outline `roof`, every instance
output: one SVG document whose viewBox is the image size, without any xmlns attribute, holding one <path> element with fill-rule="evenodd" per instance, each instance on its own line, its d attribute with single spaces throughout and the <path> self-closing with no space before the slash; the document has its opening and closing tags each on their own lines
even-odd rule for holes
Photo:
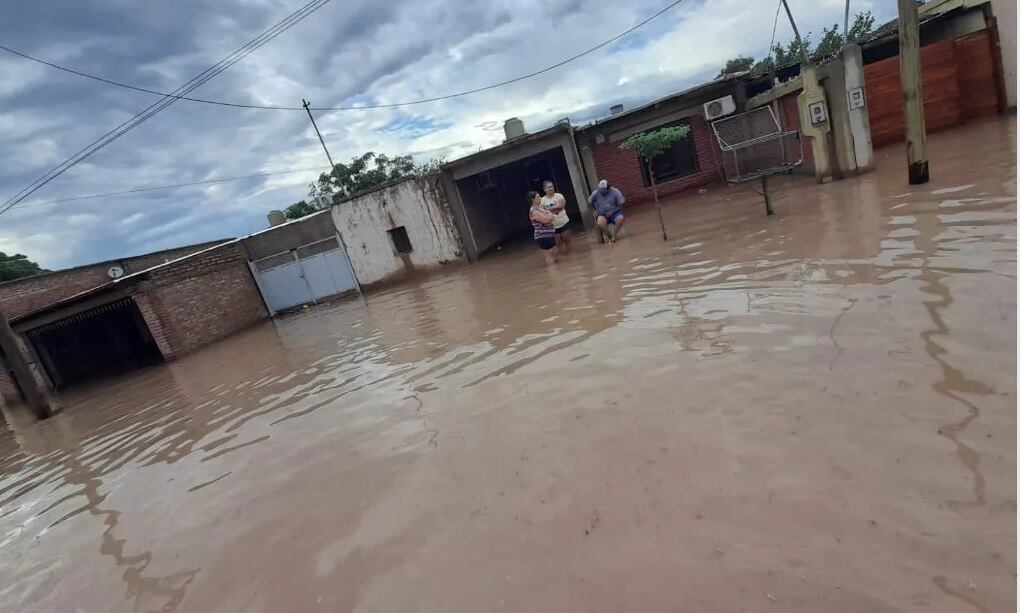
<svg viewBox="0 0 1020 613">
<path fill-rule="evenodd" d="M 0 282 L 0 288 L 9 284 L 15 284 L 51 275 L 85 269 L 99 266 L 103 266 L 120 263 L 140 258 L 153 256 L 172 251 L 176 251 L 194 247 L 200 250 L 232 240 L 231 238 L 222 238 L 216 240 L 164 249 L 141 254 L 105 260 L 52 271 L 48 271 L 33 275 L 16 279 Z"/>
<path fill-rule="evenodd" d="M 550 127 L 540 131 L 526 134 L 481 151 L 453 160 L 442 165 L 441 169 L 450 169 L 495 153 L 511 149 L 521 144 L 542 139 L 549 136 L 563 132 L 569 131 L 573 127 L 568 123 L 558 123 Z"/>
<path fill-rule="evenodd" d="M 963 10 L 989 4 L 990 0 L 931 0 L 918 7 L 918 20 L 919 26 L 933 20 L 943 18 L 948 14 L 959 10 Z M 875 42 L 898 34 L 898 19 L 893 19 L 878 27 L 865 38 L 858 43 L 862 45 Z"/>
<path fill-rule="evenodd" d="M 236 238 L 214 243 L 205 243 L 205 248 L 133 273 L 106 282 L 62 299 L 30 312 L 22 314 L 10 320 L 12 324 L 53 311 L 131 283 L 142 280 L 144 276 L 153 271 L 220 247 L 227 244 L 239 242 Z"/>
<path fill-rule="evenodd" d="M 116 288 L 115 281 L 109 281 L 102 284 L 70 296 L 48 304 L 35 310 L 17 316 L 11 319 L 9 323 L 13 325 L 21 322 L 70 305 L 112 290 Z"/>
<path fill-rule="evenodd" d="M 725 84 L 749 78 L 749 72 L 745 71 L 739 73 L 729 74 L 704 83 L 699 84 L 677 93 L 671 94 L 626 111 L 600 119 L 597 119 L 586 125 L 576 128 L 576 131 L 581 132 L 630 116 L 655 107 L 687 97 L 692 97 L 709 89 Z"/>
</svg>

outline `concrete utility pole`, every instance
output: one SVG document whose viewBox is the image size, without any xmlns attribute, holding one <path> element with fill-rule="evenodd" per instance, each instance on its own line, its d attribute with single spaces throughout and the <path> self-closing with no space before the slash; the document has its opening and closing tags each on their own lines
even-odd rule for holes
<svg viewBox="0 0 1020 613">
<path fill-rule="evenodd" d="M 17 382 L 25 398 L 25 402 L 39 420 L 51 417 L 54 412 L 47 396 L 39 386 L 37 381 L 32 373 L 28 363 L 21 351 L 20 345 L 4 313 L 0 311 L 0 349 Z"/>
<path fill-rule="evenodd" d="M 812 65 L 808 54 L 790 9 L 786 0 L 781 0 L 795 35 L 802 59 L 801 70 L 802 91 L 798 96 L 798 106 L 800 117 L 800 132 L 810 139 L 814 162 L 816 180 L 821 183 L 833 179 L 832 162 L 829 153 L 829 143 L 831 128 L 828 110 L 828 102 L 823 88 L 818 77 L 818 69 Z"/>
<path fill-rule="evenodd" d="M 898 0 L 899 22 L 899 55 L 903 110 L 906 128 L 906 138 L 908 165 L 908 184 L 921 184 L 929 182 L 929 170 L 927 154 L 919 48 L 918 12 L 916 0 Z"/>
<path fill-rule="evenodd" d="M 846 0 L 845 4 L 844 21 L 844 44 L 850 43 L 848 29 L 850 9 L 850 0 Z"/>
<path fill-rule="evenodd" d="M 335 166 L 327 147 L 310 110 L 310 102 L 306 100 L 302 99 L 303 106 L 305 109 L 309 117 L 327 157 L 331 171 Z"/>
<path fill-rule="evenodd" d="M 782 4 L 788 17 L 788 19 L 794 32 L 797 43 L 801 53 L 803 65 L 810 65 L 810 60 L 806 52 L 801 36 L 797 27 L 791 11 L 786 0 L 782 0 Z"/>
</svg>

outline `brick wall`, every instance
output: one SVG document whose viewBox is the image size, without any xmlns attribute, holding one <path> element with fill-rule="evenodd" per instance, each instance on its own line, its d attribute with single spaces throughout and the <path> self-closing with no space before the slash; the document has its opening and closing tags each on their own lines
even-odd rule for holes
<svg viewBox="0 0 1020 613">
<path fill-rule="evenodd" d="M 246 328 L 268 317 L 260 294 L 252 277 L 243 248 L 240 243 L 233 242 L 195 255 L 152 271 L 134 298 L 158 346 L 167 359 L 177 358 L 202 346 Z"/>
<path fill-rule="evenodd" d="M 652 189 L 644 185 L 640 162 L 636 152 L 619 150 L 620 142 L 611 142 L 608 137 L 605 142 L 600 144 L 592 143 L 592 153 L 598 179 L 605 179 L 622 191 L 627 200 L 628 205 L 650 201 L 653 197 Z M 695 173 L 657 184 L 660 197 L 674 194 L 683 190 L 701 186 L 721 180 L 722 158 L 710 126 L 701 116 L 693 116 L 691 120 L 692 131 L 688 138 L 694 138 L 698 169 Z"/>
<path fill-rule="evenodd" d="M 923 46 L 921 52 L 923 103 L 927 132 L 935 132 L 955 126 L 971 118 L 1000 111 L 1000 82 L 995 69 L 992 39 L 989 30 L 983 30 L 952 40 L 947 40 Z M 905 125 L 903 120 L 898 55 L 865 65 L 866 92 L 873 145 L 878 146 L 902 141 L 905 136 Z"/>
<path fill-rule="evenodd" d="M 11 281 L 0 284 L 0 307 L 10 319 L 39 309 L 58 301 L 103 284 L 110 280 L 106 273 L 110 266 L 116 264 L 122 266 L 127 274 L 141 271 L 171 260 L 196 252 L 215 244 L 215 242 L 189 246 L 113 261 L 103 262 Z"/>
</svg>

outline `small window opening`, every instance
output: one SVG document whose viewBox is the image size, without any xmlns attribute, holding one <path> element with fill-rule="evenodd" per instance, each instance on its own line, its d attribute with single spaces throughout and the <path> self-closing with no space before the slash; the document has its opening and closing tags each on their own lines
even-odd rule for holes
<svg viewBox="0 0 1020 613">
<path fill-rule="evenodd" d="M 412 252 L 412 246 L 405 228 L 404 226 L 400 226 L 387 231 L 398 254 L 402 255 Z"/>
</svg>

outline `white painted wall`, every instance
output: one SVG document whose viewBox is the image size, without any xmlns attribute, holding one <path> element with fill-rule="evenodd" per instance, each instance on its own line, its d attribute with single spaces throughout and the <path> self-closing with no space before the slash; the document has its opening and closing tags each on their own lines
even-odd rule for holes
<svg viewBox="0 0 1020 613">
<path fill-rule="evenodd" d="M 1008 107 L 1017 107 L 1017 85 L 1016 76 L 1017 54 L 1017 0 L 991 0 L 992 11 L 996 19 L 1002 56 L 1002 63 L 1007 103 Z"/>
<path fill-rule="evenodd" d="M 351 264 L 359 281 L 363 286 L 396 279 L 411 272 L 428 270 L 446 263 L 464 260 L 462 244 L 438 177 L 408 179 L 362 196 L 333 206 L 330 213 L 347 250 Z M 387 231 L 402 225 L 406 230 L 413 250 L 404 257 L 398 254 Z"/>
</svg>

